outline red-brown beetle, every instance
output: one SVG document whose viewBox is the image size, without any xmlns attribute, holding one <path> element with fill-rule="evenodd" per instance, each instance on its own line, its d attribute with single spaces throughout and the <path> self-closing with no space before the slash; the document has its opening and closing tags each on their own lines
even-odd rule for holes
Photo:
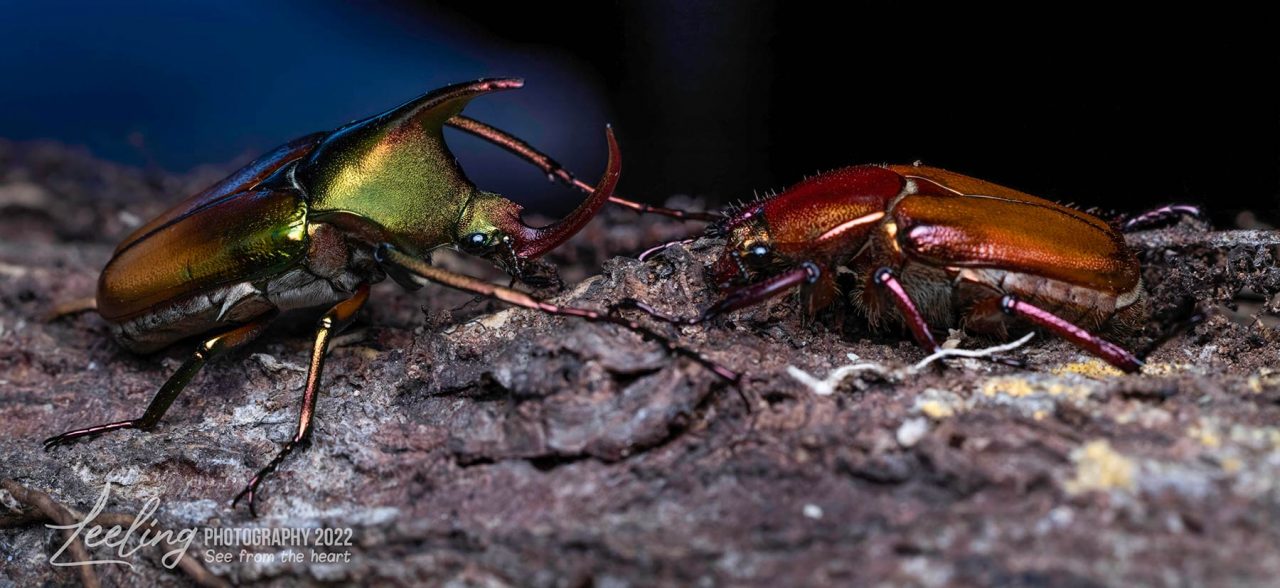
<svg viewBox="0 0 1280 588">
<path fill-rule="evenodd" d="M 851 269 L 857 282 L 848 298 L 873 327 L 904 324 L 920 346 L 930 351 L 940 350 L 934 330 L 958 325 L 971 332 L 1004 339 L 1010 331 L 1035 326 L 1053 333 L 1126 372 L 1137 372 L 1144 363 L 1138 356 L 1094 333 L 1105 328 L 1122 334 L 1134 330 L 1145 317 L 1146 298 L 1137 258 L 1124 242 L 1121 229 L 1136 228 L 1174 216 L 1199 213 L 1194 207 L 1170 206 L 1134 218 L 1119 228 L 1090 214 L 1001 186 L 937 168 L 915 165 L 845 167 L 803 181 L 775 196 L 744 207 L 709 228 L 710 234 L 728 239 L 710 273 L 724 297 L 695 318 L 672 318 L 637 300 L 623 300 L 615 308 L 637 308 L 665 321 L 693 325 L 799 287 L 804 308 L 809 315 L 834 303 L 839 295 L 836 278 L 839 267 Z"/>
</svg>

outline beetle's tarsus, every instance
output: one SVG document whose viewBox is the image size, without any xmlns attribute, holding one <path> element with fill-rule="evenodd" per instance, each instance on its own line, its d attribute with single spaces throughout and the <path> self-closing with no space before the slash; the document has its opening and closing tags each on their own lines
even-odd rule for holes
<svg viewBox="0 0 1280 588">
<path fill-rule="evenodd" d="M 607 313 L 611 315 L 619 315 L 623 309 L 638 310 L 658 320 L 677 325 L 696 325 L 704 320 L 703 316 L 688 318 L 677 317 L 663 313 L 654 307 L 646 303 L 634 298 L 628 297 L 612 304 L 607 308 Z"/>
<path fill-rule="evenodd" d="M 1149 229 L 1172 224 L 1183 218 L 1191 218 L 1204 221 L 1205 217 L 1203 211 L 1199 206 L 1184 204 L 1173 204 L 1164 206 L 1144 212 L 1127 219 L 1122 219 L 1121 231 L 1126 233 Z"/>
<path fill-rule="evenodd" d="M 299 440 L 295 439 L 288 442 L 266 466 L 259 470 L 246 486 L 233 498 L 230 508 L 234 509 L 242 498 L 247 498 L 247 504 L 251 514 L 255 519 L 258 515 L 256 509 L 256 494 L 268 475 L 275 472 L 287 456 L 300 446 L 306 443 L 306 439 Z"/>
<path fill-rule="evenodd" d="M 155 427 L 176 398 L 208 360 L 228 350 L 242 345 L 254 339 L 276 315 L 274 311 L 261 316 L 253 321 L 209 338 L 198 345 L 196 351 L 159 389 L 140 418 L 72 430 L 47 439 L 43 443 L 46 450 L 59 446 L 80 438 L 98 435 L 112 431 L 129 428 L 150 430 Z"/>
<path fill-rule="evenodd" d="M 742 287 L 733 291 L 694 318 L 684 318 L 667 315 L 648 304 L 633 298 L 626 298 L 610 306 L 607 312 L 608 316 L 615 316 L 621 309 L 633 309 L 638 310 L 656 319 L 676 325 L 696 325 L 710 320 L 722 314 L 759 303 L 804 284 L 813 283 L 821 275 L 821 271 L 816 264 L 806 262 L 797 267 L 763 282 Z M 736 386 L 740 384 L 741 375 L 723 368 L 712 361 L 698 359 L 704 364 Z M 663 343 L 670 348 L 677 348 L 674 342 Z"/>
<path fill-rule="evenodd" d="M 112 431 L 129 428 L 140 428 L 138 420 L 129 420 L 68 431 L 43 440 L 43 450 L 48 451 L 59 446 L 64 446 L 77 440 L 97 436 Z"/>
</svg>

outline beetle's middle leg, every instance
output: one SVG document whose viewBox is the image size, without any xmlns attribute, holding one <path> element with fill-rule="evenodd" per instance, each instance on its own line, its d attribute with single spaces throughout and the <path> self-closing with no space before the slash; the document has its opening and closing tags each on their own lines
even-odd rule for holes
<svg viewBox="0 0 1280 588">
<path fill-rule="evenodd" d="M 942 350 L 933 335 L 926 320 L 901 283 L 892 269 L 888 267 L 881 267 L 871 276 L 871 283 L 879 289 L 890 294 L 900 313 L 910 329 L 918 345 L 932 354 Z"/>
<path fill-rule="evenodd" d="M 141 417 L 133 419 L 73 430 L 46 439 L 43 444 L 46 450 L 79 438 L 99 435 L 111 431 L 129 428 L 152 430 L 176 398 L 208 360 L 237 347 L 243 346 L 257 337 L 278 313 L 274 310 L 245 324 L 209 338 L 200 343 L 191 357 L 162 385 Z"/>
<path fill-rule="evenodd" d="M 323 315 L 318 322 L 297 428 L 294 436 L 265 467 L 259 471 L 233 500 L 232 507 L 242 498 L 247 496 L 250 513 L 256 517 L 255 494 L 267 475 L 275 471 L 285 458 L 299 446 L 308 443 L 325 360 L 332 337 L 350 325 L 358 311 L 363 307 L 369 296 L 370 287 L 368 283 L 362 283 L 351 298 L 339 302 Z"/>
</svg>

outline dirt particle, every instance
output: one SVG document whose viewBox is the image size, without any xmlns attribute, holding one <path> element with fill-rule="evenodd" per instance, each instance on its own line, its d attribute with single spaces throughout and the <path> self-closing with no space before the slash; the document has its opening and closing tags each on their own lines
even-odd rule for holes
<svg viewBox="0 0 1280 588">
<path fill-rule="evenodd" d="M 929 428 L 929 421 L 924 418 L 911 418 L 903 422 L 898 428 L 895 435 L 897 441 L 902 447 L 907 448 L 911 447 L 918 443 L 927 433 Z"/>
</svg>

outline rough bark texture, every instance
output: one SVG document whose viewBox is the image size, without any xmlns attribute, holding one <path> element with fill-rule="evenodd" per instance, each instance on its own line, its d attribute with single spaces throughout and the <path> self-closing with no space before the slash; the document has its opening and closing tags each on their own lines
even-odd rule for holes
<svg viewBox="0 0 1280 588">
<path fill-rule="evenodd" d="M 817 396 L 787 373 L 787 365 L 821 376 L 857 356 L 893 371 L 925 355 L 899 333 L 868 334 L 852 316 L 843 329 L 834 318 L 803 326 L 791 299 L 740 312 L 710 326 L 667 331 L 748 376 L 743 387 L 752 409 L 707 371 L 623 330 L 480 302 L 455 311 L 469 296 L 432 287 L 410 294 L 386 283 L 329 359 L 313 442 L 267 482 L 256 519 L 228 501 L 293 433 L 315 312 L 286 316 L 256 343 L 210 364 L 174 405 L 156 432 L 123 431 L 45 453 L 39 440 L 65 429 L 138 416 L 155 390 L 191 351 L 188 344 L 148 357 L 132 356 L 110 341 L 103 321 L 91 313 L 46 323 L 40 317 L 55 303 L 92 294 L 97 272 L 128 229 L 217 176 L 216 170 L 175 178 L 115 167 L 53 145 L 0 145 L 0 474 L 82 512 L 89 511 L 106 481 L 114 482 L 109 511 L 135 514 L 147 498 L 158 498 L 160 524 L 173 528 L 200 527 L 191 554 L 241 550 L 204 545 L 204 528 L 352 527 L 352 546 L 315 548 L 315 552 L 350 552 L 350 562 L 324 564 L 271 561 L 207 565 L 232 583 L 281 585 L 359 582 L 553 586 L 845 584 L 968 585 L 1271 584 L 1280 574 L 1280 338 L 1274 318 L 1280 309 L 1280 235 L 1262 232 L 1206 232 L 1189 227 L 1138 234 L 1155 316 L 1147 332 L 1128 341 L 1141 346 L 1193 299 L 1220 311 L 1155 353 L 1145 375 L 1119 376 L 1062 341 L 1039 336 L 1021 350 L 1031 368 L 1017 369 L 970 361 L 912 376 L 852 376 L 831 396 Z M 630 295 L 685 315 L 711 301 L 701 269 L 718 244 L 707 239 L 644 263 L 622 256 L 697 228 L 611 211 L 551 258 L 571 284 L 556 300 L 596 308 Z M 77 572 L 48 565 L 63 536 L 19 514 L 13 496 L 0 491 L 0 585 L 76 584 Z M 188 582 L 145 550 L 124 566 L 99 566 L 104 584 Z M 247 551 L 274 555 L 286 549 L 268 544 Z M 91 548 L 102 559 L 115 550 Z"/>
</svg>

